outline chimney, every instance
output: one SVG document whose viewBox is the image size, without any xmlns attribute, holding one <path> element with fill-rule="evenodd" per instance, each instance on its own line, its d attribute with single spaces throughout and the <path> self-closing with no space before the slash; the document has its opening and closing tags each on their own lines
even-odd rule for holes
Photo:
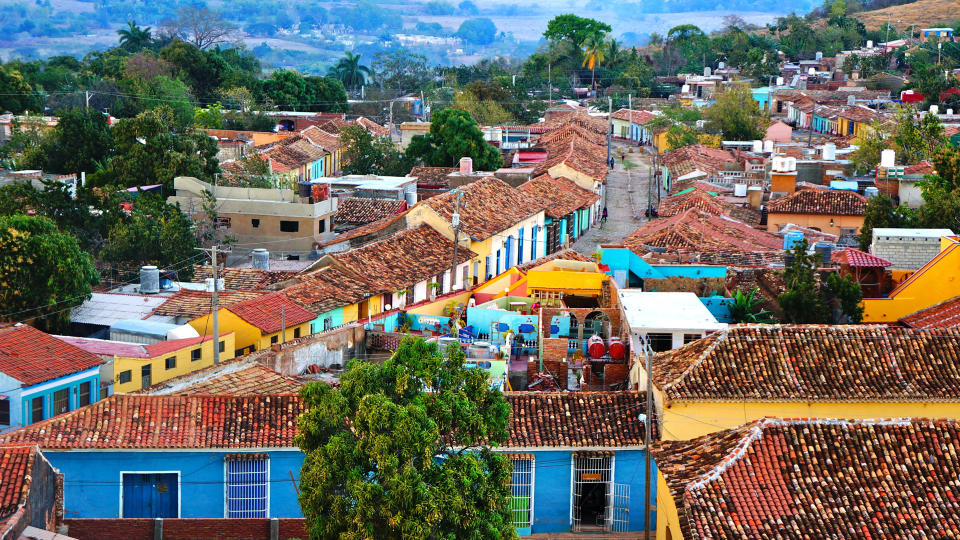
<svg viewBox="0 0 960 540">
<path fill-rule="evenodd" d="M 462 157 L 459 164 L 460 174 L 463 175 L 470 175 L 473 173 L 472 164 L 472 158 L 468 157 Z"/>
</svg>

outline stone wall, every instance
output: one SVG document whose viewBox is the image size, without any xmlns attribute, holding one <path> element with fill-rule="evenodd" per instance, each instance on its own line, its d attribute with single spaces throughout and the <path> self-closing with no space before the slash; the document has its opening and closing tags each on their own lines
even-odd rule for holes
<svg viewBox="0 0 960 540">
<path fill-rule="evenodd" d="M 274 344 L 270 349 L 266 349 L 250 354 L 251 358 L 284 375 L 294 376 L 303 374 L 311 364 L 325 368 L 344 367 L 350 359 L 366 355 L 365 331 L 362 325 L 347 325 L 331 330 L 313 334 L 282 344 Z"/>
<path fill-rule="evenodd" d="M 892 269 L 904 270 L 913 269 L 918 269 L 934 258 L 940 251 L 940 236 L 926 237 L 902 236 L 878 236 L 874 234 L 871 246 L 871 254 L 888 260 L 893 263 Z"/>
</svg>

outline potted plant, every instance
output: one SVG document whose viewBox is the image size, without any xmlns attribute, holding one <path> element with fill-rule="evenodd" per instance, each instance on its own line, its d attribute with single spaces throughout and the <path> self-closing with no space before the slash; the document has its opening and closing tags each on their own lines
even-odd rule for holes
<svg viewBox="0 0 960 540">
<path fill-rule="evenodd" d="M 441 290 L 443 286 L 439 283 L 434 281 L 428 283 L 427 286 L 430 292 L 430 299 L 434 301 L 436 297 Z"/>
</svg>

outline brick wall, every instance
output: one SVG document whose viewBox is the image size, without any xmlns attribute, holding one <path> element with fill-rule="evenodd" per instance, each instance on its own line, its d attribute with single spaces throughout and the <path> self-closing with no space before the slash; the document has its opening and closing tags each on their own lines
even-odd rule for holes
<svg viewBox="0 0 960 540">
<path fill-rule="evenodd" d="M 270 540 L 270 519 L 163 519 L 163 540 Z M 68 535 L 79 540 L 153 540 L 154 526 L 154 519 L 65 519 L 64 523 L 68 528 Z M 307 538 L 305 519 L 279 519 L 279 539 Z"/>
<path fill-rule="evenodd" d="M 561 360 L 568 357 L 568 346 L 569 340 L 566 338 L 546 338 L 542 340 L 543 342 L 543 356 L 544 360 L 553 361 Z"/>
</svg>

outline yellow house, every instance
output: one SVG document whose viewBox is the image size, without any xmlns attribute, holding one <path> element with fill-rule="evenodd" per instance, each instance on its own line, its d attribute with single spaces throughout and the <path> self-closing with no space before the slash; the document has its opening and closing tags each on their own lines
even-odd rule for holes
<svg viewBox="0 0 960 540">
<path fill-rule="evenodd" d="M 864 298 L 863 303 L 864 309 L 863 322 L 894 322 L 905 316 L 943 302 L 960 294 L 960 254 L 960 237 L 942 237 L 941 242 L 941 250 L 939 254 L 915 272 L 884 298 Z"/>
<path fill-rule="evenodd" d="M 460 222 L 460 245 L 475 253 L 467 269 L 475 283 L 500 274 L 505 270 L 543 256 L 546 248 L 545 214 L 543 206 L 534 198 L 521 190 L 514 188 L 494 177 L 487 177 L 455 190 L 423 201 L 414 206 L 407 214 L 408 227 L 413 228 L 423 224 L 429 225 L 450 240 L 454 240 L 454 228 L 451 223 L 454 212 L 458 210 Z"/>
<path fill-rule="evenodd" d="M 107 385 L 112 380 L 112 393 L 126 393 L 135 391 L 214 365 L 212 336 L 175 339 L 149 344 L 142 344 L 119 341 L 61 336 L 60 339 L 87 351 L 98 355 L 108 362 L 101 368 L 101 375 Z M 222 333 L 219 342 L 221 361 L 233 359 L 235 346 L 233 332 Z"/>
<path fill-rule="evenodd" d="M 863 224 L 867 201 L 865 197 L 853 191 L 818 189 L 803 189 L 786 196 L 773 199 L 767 205 L 768 218 L 767 222 L 768 232 L 776 233 L 789 223 L 837 235 L 853 235 L 859 232 Z"/>
<path fill-rule="evenodd" d="M 234 348 L 237 356 L 268 348 L 273 344 L 294 340 L 310 334 L 310 322 L 316 318 L 315 314 L 301 307 L 280 293 L 272 293 L 223 307 L 218 310 L 218 321 L 220 330 L 233 332 L 235 337 Z M 211 315 L 207 314 L 190 321 L 189 324 L 202 335 L 210 335 L 212 331 Z"/>
<path fill-rule="evenodd" d="M 740 425 L 763 417 L 867 419 L 897 417 L 960 417 L 960 361 L 954 345 L 960 340 L 960 329 L 920 330 L 883 326 L 737 325 L 679 348 L 656 355 L 652 361 L 655 406 L 660 416 L 662 440 L 685 440 Z M 631 383 L 646 389 L 644 358 L 638 355 L 631 371 Z"/>
</svg>

